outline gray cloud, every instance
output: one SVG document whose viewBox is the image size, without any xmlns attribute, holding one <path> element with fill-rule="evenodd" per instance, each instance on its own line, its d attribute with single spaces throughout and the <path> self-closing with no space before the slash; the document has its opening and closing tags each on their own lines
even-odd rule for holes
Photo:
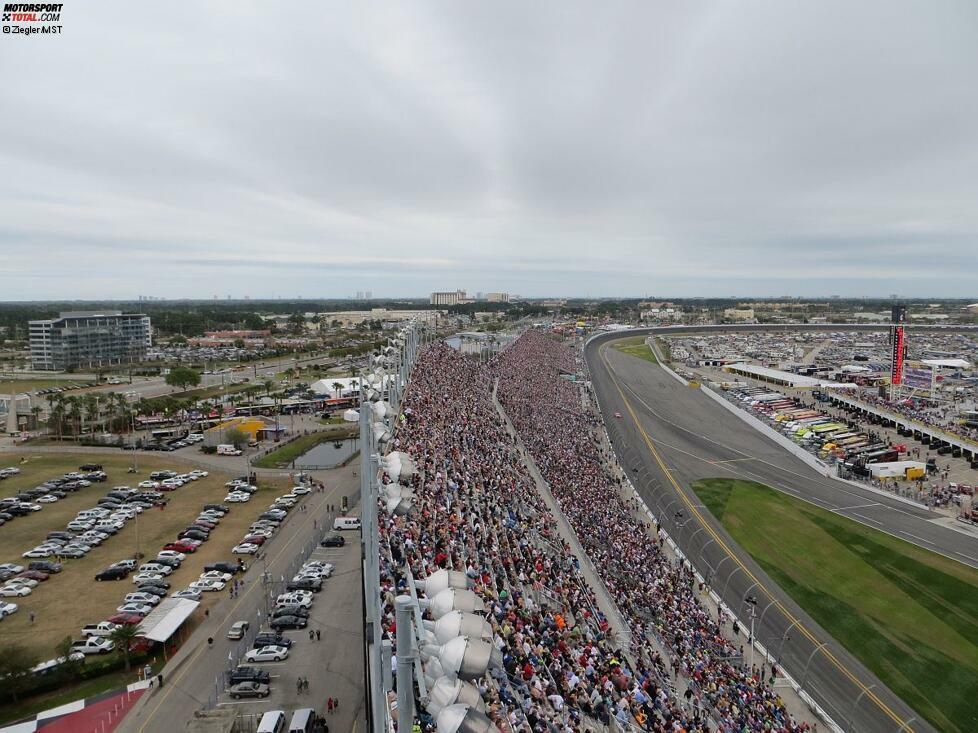
<svg viewBox="0 0 978 733">
<path fill-rule="evenodd" d="M 970 2 L 918 2 L 517 3 L 208 3 L 183 13 L 172 6 L 101 1 L 64 7 L 64 35 L 53 39 L 0 37 L 0 67 L 5 71 L 0 134 L 0 299 L 234 295 L 331 297 L 368 289 L 379 295 L 422 295 L 432 289 L 506 290 L 526 294 L 886 294 L 974 296 L 978 244 L 978 101 L 973 86 L 978 60 L 978 9 Z"/>
</svg>

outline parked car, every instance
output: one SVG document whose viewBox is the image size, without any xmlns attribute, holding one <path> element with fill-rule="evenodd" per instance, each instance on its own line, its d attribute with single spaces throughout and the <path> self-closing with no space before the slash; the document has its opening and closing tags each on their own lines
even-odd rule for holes
<svg viewBox="0 0 978 733">
<path fill-rule="evenodd" d="M 84 636 L 108 636 L 121 625 L 107 621 L 103 621 L 95 624 L 90 624 L 83 627 L 81 631 Z"/>
<path fill-rule="evenodd" d="M 192 588 L 188 588 L 177 592 L 172 596 L 175 598 L 184 598 L 192 600 L 199 600 L 203 597 L 201 591 Z"/>
<path fill-rule="evenodd" d="M 130 571 L 127 567 L 109 567 L 95 575 L 95 581 L 114 580 L 120 580 L 125 578 L 129 575 Z"/>
<path fill-rule="evenodd" d="M 266 631 L 258 634 L 253 643 L 253 648 L 259 648 L 270 645 L 277 646 L 282 646 L 291 648 L 293 641 L 289 638 L 281 634 Z"/>
<path fill-rule="evenodd" d="M 283 617 L 274 618 L 269 622 L 269 626 L 274 630 L 285 630 L 304 629 L 308 621 L 304 618 L 293 616 L 285 616 Z"/>
<path fill-rule="evenodd" d="M 232 548 L 232 554 L 255 554 L 259 549 L 258 545 L 246 543 L 247 544 L 239 544 Z"/>
<path fill-rule="evenodd" d="M 128 613 L 139 614 L 145 616 L 149 614 L 152 610 L 152 606 L 148 604 L 128 602 L 117 607 L 116 611 L 119 613 Z"/>
<path fill-rule="evenodd" d="M 285 659 L 289 656 L 289 649 L 285 647 L 275 646 L 270 645 L 257 649 L 253 649 L 249 651 L 244 655 L 245 661 L 252 663 L 271 662 L 281 661 Z"/>
<path fill-rule="evenodd" d="M 263 670 L 259 668 L 247 666 L 241 666 L 228 672 L 228 683 L 233 686 L 242 682 L 257 682 L 266 685 L 270 683 L 270 674 L 267 670 Z"/>
<path fill-rule="evenodd" d="M 99 654 L 105 654 L 113 650 L 115 645 L 111 640 L 100 636 L 88 636 L 85 639 L 73 642 L 71 646 L 72 652 L 79 652 L 86 655 Z"/>
<path fill-rule="evenodd" d="M 190 583 L 189 588 L 207 592 L 211 592 L 223 590 L 227 586 L 225 582 L 217 580 L 200 580 Z"/>
<path fill-rule="evenodd" d="M 326 547 L 341 547 L 345 546 L 345 537 L 338 534 L 334 534 L 323 539 L 320 543 L 321 546 Z"/>
<path fill-rule="evenodd" d="M 206 565 L 205 564 L 204 571 L 215 571 L 234 574 L 240 572 L 242 569 L 242 565 L 237 563 L 227 562 L 219 562 Z"/>
<path fill-rule="evenodd" d="M 269 685 L 250 681 L 246 681 L 230 686 L 228 695 L 233 699 L 248 698 L 263 698 L 268 697 L 270 690 Z"/>
</svg>

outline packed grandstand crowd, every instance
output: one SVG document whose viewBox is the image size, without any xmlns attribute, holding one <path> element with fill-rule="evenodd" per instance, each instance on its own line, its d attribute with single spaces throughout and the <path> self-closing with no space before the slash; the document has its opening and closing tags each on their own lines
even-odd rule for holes
<svg viewBox="0 0 978 733">
<path fill-rule="evenodd" d="M 420 471 L 411 479 L 415 508 L 403 518 L 380 512 L 382 589 L 385 634 L 394 639 L 394 595 L 404 591 L 408 569 L 418 580 L 441 568 L 464 571 L 483 600 L 504 665 L 479 684 L 490 717 L 502 731 L 581 731 L 609 724 L 612 717 L 624 727 L 654 731 L 706 731 L 705 709 L 721 731 L 804 731 L 808 726 L 794 723 L 763 677 L 735 664 L 737 651 L 699 600 L 689 571 L 671 562 L 656 542 L 635 542 L 647 528 L 632 516 L 603 462 L 594 438 L 595 420 L 583 412 L 577 387 L 559 376 L 561 371 L 574 371 L 574 351 L 557 341 L 531 331 L 486 367 L 439 343 L 425 348 L 418 360 L 404 401 L 394 448 L 411 453 Z M 537 489 L 493 402 L 493 384 L 498 380 L 499 397 L 630 629 L 631 646 L 621 649 L 571 551 L 557 531 L 555 518 Z M 679 672 L 688 684 L 686 699 L 675 695 L 671 677 Z"/>
</svg>

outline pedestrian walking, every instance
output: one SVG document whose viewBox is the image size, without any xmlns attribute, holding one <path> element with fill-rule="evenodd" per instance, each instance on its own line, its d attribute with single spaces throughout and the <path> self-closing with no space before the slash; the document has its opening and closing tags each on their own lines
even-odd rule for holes
<svg viewBox="0 0 978 733">
<path fill-rule="evenodd" d="M 298 677 L 296 682 L 297 688 L 297 695 L 302 693 L 302 676 Z"/>
<path fill-rule="evenodd" d="M 304 692 L 308 693 L 309 687 L 309 682 L 308 677 L 304 677 L 303 680 L 303 688 Z"/>
<path fill-rule="evenodd" d="M 334 702 L 332 697 L 329 697 L 327 703 L 327 713 L 332 714 L 334 707 Z"/>
<path fill-rule="evenodd" d="M 309 633 L 309 640 L 312 641 L 314 640 L 315 632 L 313 629 L 310 629 L 308 633 Z"/>
<path fill-rule="evenodd" d="M 317 629 L 315 633 L 316 639 L 317 642 L 321 640 L 321 630 L 319 630 Z"/>
<path fill-rule="evenodd" d="M 36 617 L 35 612 L 31 611 L 29 614 L 29 619 L 30 625 L 34 623 Z"/>
</svg>

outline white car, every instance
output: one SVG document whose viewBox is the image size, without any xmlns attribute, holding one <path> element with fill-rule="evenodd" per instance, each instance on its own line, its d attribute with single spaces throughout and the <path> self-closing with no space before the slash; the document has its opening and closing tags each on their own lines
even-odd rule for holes
<svg viewBox="0 0 978 733">
<path fill-rule="evenodd" d="M 232 576 L 230 573 L 223 573 L 215 570 L 202 573 L 199 577 L 199 580 L 203 581 L 214 580 L 222 582 L 226 582 L 231 580 Z"/>
<path fill-rule="evenodd" d="M 0 588 L 0 596 L 7 597 L 23 597 L 31 594 L 32 588 L 26 585 L 11 585 L 9 584 Z"/>
<path fill-rule="evenodd" d="M 93 527 L 93 523 L 83 520 L 79 520 L 75 519 L 77 520 L 73 520 L 67 524 L 67 529 L 71 531 L 87 531 Z"/>
<path fill-rule="evenodd" d="M 202 594 L 200 590 L 188 588 L 173 594 L 173 598 L 184 598 L 194 600 L 199 600 L 202 598 Z"/>
<path fill-rule="evenodd" d="M 23 571 L 25 567 L 12 563 L 4 563 L 0 565 L 0 571 L 8 571 L 12 573 L 18 573 Z"/>
<path fill-rule="evenodd" d="M 284 496 L 278 497 L 275 501 L 271 506 L 271 508 L 276 508 L 276 505 L 280 505 L 290 507 L 296 506 L 297 498 L 286 495 Z"/>
<path fill-rule="evenodd" d="M 38 581 L 34 579 L 26 577 L 17 577 L 11 578 L 6 582 L 6 585 L 11 586 L 15 585 L 20 586 L 26 586 L 32 588 L 36 587 L 38 585 Z"/>
<path fill-rule="evenodd" d="M 153 606 L 157 605 L 161 599 L 158 595 L 146 592 L 132 592 L 134 593 L 129 593 L 124 597 L 124 601 L 127 603 L 145 604 Z"/>
<path fill-rule="evenodd" d="M 164 580 L 164 576 L 158 573 L 142 572 L 133 577 L 132 583 L 136 584 L 140 584 L 155 580 Z"/>
<path fill-rule="evenodd" d="M 227 495 L 224 499 L 225 502 L 232 503 L 243 503 L 249 501 L 251 497 L 249 494 L 233 493 Z"/>
<path fill-rule="evenodd" d="M 199 580 L 191 583 L 188 588 L 206 592 L 219 591 L 225 589 L 226 583 L 219 580 L 209 579 L 207 580 Z"/>
<path fill-rule="evenodd" d="M 311 607 L 313 600 L 313 593 L 305 591 L 294 591 L 288 593 L 282 594 L 277 597 L 276 602 L 276 606 L 298 605 L 307 608 Z"/>
<path fill-rule="evenodd" d="M 149 562 L 151 563 L 146 563 L 139 567 L 139 572 L 142 573 L 148 572 L 153 573 L 158 573 L 164 575 L 170 575 L 174 569 L 167 565 Z"/>
<path fill-rule="evenodd" d="M 50 547 L 36 547 L 21 554 L 23 558 L 44 558 L 49 557 L 54 554 L 55 550 Z"/>
<path fill-rule="evenodd" d="M 53 495 L 45 495 L 37 498 L 36 501 L 39 503 L 53 503 L 58 501 L 58 497 Z"/>
<path fill-rule="evenodd" d="M 35 512 L 39 511 L 43 508 L 40 504 L 25 502 L 21 502 L 19 505 L 20 507 L 28 509 Z"/>
<path fill-rule="evenodd" d="M 181 562 L 186 559 L 186 555 L 180 552 L 172 550 L 161 550 L 157 555 L 158 558 L 173 559 Z"/>
<path fill-rule="evenodd" d="M 205 478 L 210 474 L 206 471 L 202 470 L 195 470 L 190 472 L 190 476 L 195 476 L 198 478 Z M 194 442 L 199 442 L 204 439 L 203 435 L 193 435 L 187 437 L 190 437 L 194 439 Z"/>
<path fill-rule="evenodd" d="M 254 554 L 259 550 L 259 546 L 251 543 L 242 543 L 232 548 L 232 554 L 245 554 L 250 555 Z"/>
<path fill-rule="evenodd" d="M 152 606 L 147 604 L 133 603 L 125 603 L 115 609 L 120 613 L 125 613 L 138 614 L 144 616 L 148 615 L 152 610 Z"/>
<path fill-rule="evenodd" d="M 280 646 L 265 646 L 260 648 L 251 650 L 244 655 L 247 662 L 274 662 L 286 659 L 289 655 L 289 648 Z"/>
<path fill-rule="evenodd" d="M 0 601 L 0 619 L 1 619 L 16 612 L 19 608 L 17 604 L 10 602 Z"/>
<path fill-rule="evenodd" d="M 300 485 L 292 488 L 290 493 L 295 496 L 299 496 L 306 495 L 311 493 L 311 489 L 305 486 Z"/>
<path fill-rule="evenodd" d="M 155 489 L 159 488 L 160 484 L 159 482 L 151 480 L 147 480 L 139 483 L 138 487 L 142 489 Z"/>
<path fill-rule="evenodd" d="M 333 565 L 328 563 L 323 564 L 303 565 L 298 574 L 321 578 L 327 578 L 331 577 L 335 569 Z"/>
<path fill-rule="evenodd" d="M 172 479 L 167 479 L 161 482 L 161 487 L 175 489 L 179 488 L 185 483 L 178 479 L 174 478 Z"/>
</svg>

